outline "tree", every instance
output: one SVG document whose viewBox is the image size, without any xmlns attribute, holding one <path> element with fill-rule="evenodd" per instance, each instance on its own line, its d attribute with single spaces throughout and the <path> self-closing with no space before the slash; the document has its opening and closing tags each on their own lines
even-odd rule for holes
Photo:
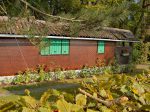
<svg viewBox="0 0 150 112">
<path fill-rule="evenodd" d="M 23 17 L 30 16 L 34 16 L 38 19 L 46 19 L 50 18 L 53 19 L 64 20 L 68 22 L 76 22 L 72 24 L 74 25 L 72 26 L 77 26 L 79 27 L 82 23 L 82 27 L 90 29 L 93 28 L 97 30 L 98 29 L 105 26 L 112 27 L 123 28 L 131 30 L 136 36 L 141 38 L 144 40 L 146 36 L 145 34 L 145 30 L 148 26 L 147 24 L 149 21 L 149 10 L 150 3 L 146 0 L 35 0 L 1 0 L 0 3 L 0 15 L 7 15 L 11 17 L 14 16 L 19 16 Z"/>
</svg>

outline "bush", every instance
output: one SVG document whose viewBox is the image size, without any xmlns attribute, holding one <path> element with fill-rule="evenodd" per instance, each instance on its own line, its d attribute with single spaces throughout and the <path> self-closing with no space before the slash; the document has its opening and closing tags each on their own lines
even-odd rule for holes
<svg viewBox="0 0 150 112">
<path fill-rule="evenodd" d="M 111 67 L 112 72 L 116 74 L 117 73 L 121 73 L 121 67 L 118 63 L 117 59 L 114 59 L 114 61 Z"/>
<path fill-rule="evenodd" d="M 74 70 L 70 70 L 68 71 L 67 71 L 63 74 L 65 75 L 67 79 L 74 79 L 78 78 L 78 73 Z"/>
<path fill-rule="evenodd" d="M 150 52 L 149 50 L 150 44 L 150 43 L 145 43 L 142 42 L 134 44 L 132 53 L 132 57 L 131 62 L 133 63 L 140 64 L 143 63 L 141 64 L 146 63 L 148 62 L 148 56 Z"/>
<path fill-rule="evenodd" d="M 87 67 L 84 67 L 80 72 L 80 74 L 79 74 L 81 78 L 89 77 L 93 74 L 91 74 L 91 69 Z"/>
<path fill-rule="evenodd" d="M 64 71 L 63 73 L 60 68 L 59 68 L 55 70 L 54 75 L 55 73 L 55 78 L 56 80 L 60 80 L 65 79 L 66 75 L 65 77 Z"/>
<path fill-rule="evenodd" d="M 21 96 L 17 101 L 5 103 L 4 105 L 0 106 L 0 110 L 3 112 L 23 112 L 27 111 L 32 112 L 59 112 L 57 111 L 64 112 L 116 112 L 149 112 L 150 110 L 150 84 L 149 86 L 150 79 L 150 75 L 138 74 L 135 76 L 128 76 L 123 74 L 121 75 L 116 75 L 108 74 L 106 75 L 102 75 L 102 76 L 98 78 L 94 77 L 89 79 L 86 81 L 82 82 L 82 90 L 80 87 L 79 90 L 80 94 L 76 94 L 75 97 L 72 95 L 62 92 L 60 92 L 56 90 L 49 90 L 44 93 L 41 97 L 40 100 L 36 100 L 36 99 L 30 96 L 30 91 L 26 90 L 25 91 L 27 95 L 25 96 Z M 56 97 L 50 101 L 48 101 L 49 97 Z M 66 99 L 67 96 L 67 101 Z"/>
<path fill-rule="evenodd" d="M 103 73 L 104 74 L 108 75 L 106 74 L 112 74 L 113 72 L 111 67 L 105 67 Z"/>
</svg>

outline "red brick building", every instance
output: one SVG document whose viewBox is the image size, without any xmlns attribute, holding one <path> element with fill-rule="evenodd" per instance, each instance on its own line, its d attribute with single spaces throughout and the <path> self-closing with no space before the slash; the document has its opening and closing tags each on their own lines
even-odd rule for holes
<svg viewBox="0 0 150 112">
<path fill-rule="evenodd" d="M 61 23 L 47 23 L 38 20 L 32 21 L 25 19 L 14 19 L 15 22 L 9 26 L 5 26 L 8 21 L 8 17 L 4 17 L 1 19 L 0 30 L 0 75 L 14 75 L 19 71 L 23 71 L 28 68 L 35 68 L 39 64 L 46 64 L 48 69 L 62 68 L 65 69 L 81 69 L 85 65 L 90 66 L 94 66 L 97 64 L 97 60 L 103 60 L 107 63 L 111 62 L 114 58 L 117 53 L 119 57 L 119 62 L 122 64 L 127 64 L 128 62 L 131 51 L 132 46 L 128 46 L 124 45 L 127 43 L 130 45 L 134 42 L 138 42 L 130 31 L 121 29 L 113 28 L 103 28 L 98 31 L 92 32 L 94 31 L 88 31 L 82 30 L 78 32 L 78 36 L 76 37 L 71 36 L 66 30 L 66 26 Z M 36 30 L 32 33 L 35 35 L 42 35 L 41 32 L 46 29 L 46 36 L 35 36 L 33 38 L 23 31 L 33 29 L 33 25 Z M 39 47 L 39 43 L 44 45 L 41 46 L 43 47 Z M 117 43 L 122 43 L 119 47 Z M 46 23 L 49 26 L 45 26 Z"/>
</svg>

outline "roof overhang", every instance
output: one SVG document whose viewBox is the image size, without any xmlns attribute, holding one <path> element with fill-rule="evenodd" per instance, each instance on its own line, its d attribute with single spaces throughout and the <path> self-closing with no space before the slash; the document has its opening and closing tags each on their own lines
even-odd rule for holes
<svg viewBox="0 0 150 112">
<path fill-rule="evenodd" d="M 89 38 L 85 37 L 87 38 L 83 37 L 72 37 L 58 36 L 41 36 L 44 38 L 49 38 L 62 39 L 68 39 L 81 40 L 97 40 L 108 41 L 121 42 L 139 42 L 141 41 L 129 40 L 120 40 L 110 39 L 96 38 L 90 38 L 92 37 Z M 0 34 L 0 37 L 11 38 L 29 38 L 32 36 L 28 35 L 22 35 L 8 34 Z M 42 37 L 40 36 L 33 36 L 36 38 Z"/>
</svg>

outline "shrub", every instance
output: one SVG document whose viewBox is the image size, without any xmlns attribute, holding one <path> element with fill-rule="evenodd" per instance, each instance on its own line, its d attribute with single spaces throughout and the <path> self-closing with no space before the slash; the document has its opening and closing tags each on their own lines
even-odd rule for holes
<svg viewBox="0 0 150 112">
<path fill-rule="evenodd" d="M 0 108 L 1 112 L 23 112 L 27 111 L 32 112 L 54 112 L 58 111 L 63 112 L 112 112 L 149 112 L 150 110 L 150 86 L 149 84 L 150 80 L 150 76 L 148 75 L 142 74 L 138 74 L 135 76 L 128 76 L 123 74 L 121 75 L 116 75 L 108 74 L 106 75 L 102 75 L 102 76 L 98 78 L 94 77 L 83 82 L 82 83 L 82 90 L 80 87 L 79 90 L 80 94 L 75 95 L 75 97 L 72 95 L 54 90 L 49 90 L 45 92 L 44 93 L 41 97 L 40 100 L 36 100 L 36 99 L 30 96 L 30 91 L 26 90 L 25 91 L 27 95 L 25 96 L 21 96 L 19 100 L 12 102 L 5 103 L 4 105 L 0 106 Z M 51 97 L 56 98 L 49 101 L 47 100 Z M 66 99 L 67 95 L 68 97 L 66 101 Z"/>
<path fill-rule="evenodd" d="M 125 66 L 125 71 L 123 72 L 130 73 L 134 73 L 136 68 L 135 64 L 133 63 L 131 63 Z"/>
<path fill-rule="evenodd" d="M 114 59 L 114 61 L 111 67 L 113 73 L 120 73 L 121 71 L 121 67 L 118 63 L 117 59 Z"/>
<path fill-rule="evenodd" d="M 78 78 L 78 74 L 77 73 L 75 70 L 71 70 L 67 71 L 63 74 L 65 75 L 67 79 L 73 79 Z"/>
<path fill-rule="evenodd" d="M 111 67 L 104 67 L 104 69 L 103 73 L 107 75 L 108 74 L 112 74 L 113 72 Z"/>
<path fill-rule="evenodd" d="M 89 77 L 93 74 L 91 74 L 91 69 L 85 66 L 80 72 L 80 74 L 79 74 L 81 78 Z"/>
<path fill-rule="evenodd" d="M 129 76 L 122 74 L 123 75 L 118 74 L 120 75 L 114 74 L 116 75 L 103 75 L 99 78 L 94 77 L 89 81 L 84 81 L 82 86 L 83 86 L 81 90 L 80 88 L 80 92 L 86 95 L 91 99 L 93 99 L 89 101 L 91 102 L 94 100 L 97 102 L 93 108 L 95 108 L 97 107 L 99 111 L 105 112 L 106 111 L 115 112 L 113 111 L 122 112 L 146 112 L 150 111 L 150 85 L 148 84 L 150 80 L 149 79 L 150 77 L 146 75 L 142 74 L 143 75 L 139 74 L 133 77 L 134 76 Z"/>
<path fill-rule="evenodd" d="M 145 43 L 142 42 L 134 44 L 132 54 L 132 60 L 131 58 L 132 62 L 133 63 L 139 64 L 143 63 L 147 63 L 148 62 L 148 58 L 149 52 L 150 43 Z"/>
<path fill-rule="evenodd" d="M 102 69 L 102 67 L 97 67 L 95 66 L 89 69 L 91 69 L 90 73 L 91 71 L 91 75 L 97 75 L 101 74 L 100 69 Z"/>
<path fill-rule="evenodd" d="M 19 75 L 15 76 L 13 80 L 12 79 L 12 84 L 20 84 L 24 81 L 24 77 L 21 73 L 20 71 Z"/>
<path fill-rule="evenodd" d="M 60 68 L 57 68 L 54 73 L 55 77 L 54 75 L 55 79 L 56 80 L 60 80 L 65 79 L 66 75 L 65 77 L 64 71 L 63 73 Z"/>
</svg>

